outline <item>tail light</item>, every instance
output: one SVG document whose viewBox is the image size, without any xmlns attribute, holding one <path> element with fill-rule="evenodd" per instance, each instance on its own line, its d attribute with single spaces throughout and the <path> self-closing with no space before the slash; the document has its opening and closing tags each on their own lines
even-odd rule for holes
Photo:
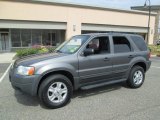
<svg viewBox="0 0 160 120">
<path fill-rule="evenodd" d="M 148 58 L 151 58 L 151 52 L 148 53 Z"/>
</svg>

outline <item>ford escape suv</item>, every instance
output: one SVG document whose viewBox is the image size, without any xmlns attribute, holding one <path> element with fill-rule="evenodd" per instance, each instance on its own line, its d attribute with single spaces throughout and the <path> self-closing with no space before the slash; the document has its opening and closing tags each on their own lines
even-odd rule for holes
<svg viewBox="0 0 160 120">
<path fill-rule="evenodd" d="M 33 96 L 38 96 L 44 105 L 51 108 L 56 108 L 61 107 L 65 105 L 70 101 L 72 94 L 73 90 L 81 89 L 85 90 L 110 84 L 126 81 L 129 87 L 134 88 L 139 88 L 143 84 L 145 77 L 145 73 L 149 68 L 151 64 L 149 59 L 150 53 L 142 37 L 138 35 L 133 34 L 115 33 L 95 33 L 91 34 L 85 34 L 73 36 L 70 40 L 66 41 L 57 48 L 54 53 L 41 54 L 29 56 L 16 60 L 11 68 L 9 76 L 12 86 L 21 90 Z"/>
</svg>

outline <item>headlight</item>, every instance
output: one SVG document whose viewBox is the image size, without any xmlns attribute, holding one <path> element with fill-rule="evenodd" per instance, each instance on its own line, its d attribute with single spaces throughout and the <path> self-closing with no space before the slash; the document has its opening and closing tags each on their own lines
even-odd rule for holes
<svg viewBox="0 0 160 120">
<path fill-rule="evenodd" d="M 17 74 L 24 75 L 26 75 L 30 76 L 34 74 L 35 70 L 35 68 L 34 67 L 30 67 L 20 66 L 17 68 Z"/>
</svg>

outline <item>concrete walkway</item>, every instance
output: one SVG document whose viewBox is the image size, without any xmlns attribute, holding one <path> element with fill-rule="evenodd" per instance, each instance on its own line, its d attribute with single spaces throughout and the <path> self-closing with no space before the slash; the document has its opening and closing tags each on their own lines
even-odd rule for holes
<svg viewBox="0 0 160 120">
<path fill-rule="evenodd" d="M 7 53 L 0 53 L 0 63 L 10 63 L 14 61 L 13 58 L 13 57 L 17 54 L 13 52 L 9 52 Z"/>
</svg>

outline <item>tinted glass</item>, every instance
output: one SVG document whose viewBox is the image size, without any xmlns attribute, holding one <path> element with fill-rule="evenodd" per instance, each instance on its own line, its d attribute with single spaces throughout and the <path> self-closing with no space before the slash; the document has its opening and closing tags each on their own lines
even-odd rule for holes
<svg viewBox="0 0 160 120">
<path fill-rule="evenodd" d="M 143 38 L 141 37 L 135 36 L 131 36 L 131 38 L 137 47 L 140 51 L 146 51 L 147 49 L 147 47 Z"/>
<path fill-rule="evenodd" d="M 130 52 L 131 51 L 131 47 L 129 42 L 127 38 L 125 37 L 119 36 L 121 37 L 117 36 L 114 36 L 116 37 L 113 37 L 114 48 L 114 52 L 117 53 L 121 53 Z"/>
</svg>

